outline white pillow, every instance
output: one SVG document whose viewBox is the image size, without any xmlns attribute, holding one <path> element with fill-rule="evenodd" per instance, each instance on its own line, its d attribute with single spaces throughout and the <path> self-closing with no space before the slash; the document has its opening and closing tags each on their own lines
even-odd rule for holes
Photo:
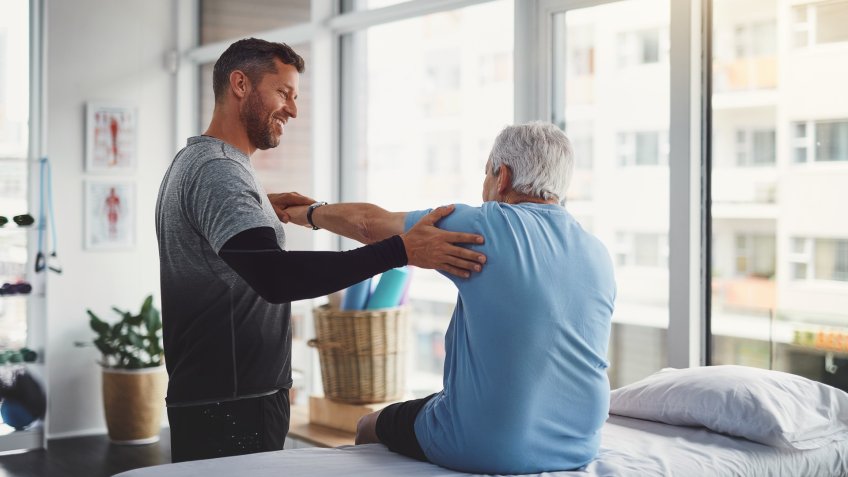
<svg viewBox="0 0 848 477">
<path fill-rule="evenodd" d="M 642 380 L 611 392 L 610 413 L 676 425 L 701 426 L 717 432 L 740 437 L 771 446 L 794 449 L 815 449 L 839 440 L 848 439 L 848 394 L 835 388 L 792 374 L 747 367 L 726 365 L 680 369 L 666 368 Z"/>
</svg>

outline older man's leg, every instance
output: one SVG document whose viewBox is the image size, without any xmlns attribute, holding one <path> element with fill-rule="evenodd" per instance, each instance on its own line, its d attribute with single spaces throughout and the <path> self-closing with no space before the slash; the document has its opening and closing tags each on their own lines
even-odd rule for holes
<svg viewBox="0 0 848 477">
<path fill-rule="evenodd" d="M 355 445 L 377 443 L 381 442 L 376 433 L 376 424 L 381 411 L 377 411 L 361 417 L 357 424 L 357 430 L 355 440 Z"/>
<path fill-rule="evenodd" d="M 433 394 L 425 398 L 392 404 L 379 411 L 367 415 L 360 419 L 357 426 L 356 444 L 382 443 L 392 451 L 401 454 L 423 461 L 427 461 L 426 456 L 422 450 L 415 434 L 415 422 L 418 414 L 425 404 L 437 394 Z"/>
</svg>

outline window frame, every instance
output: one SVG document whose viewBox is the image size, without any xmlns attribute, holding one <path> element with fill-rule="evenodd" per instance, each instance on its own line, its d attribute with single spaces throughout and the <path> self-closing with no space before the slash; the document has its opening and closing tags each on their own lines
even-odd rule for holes
<svg viewBox="0 0 848 477">
<path fill-rule="evenodd" d="M 665 233 L 658 231 L 649 231 L 617 230 L 614 246 L 615 262 L 616 267 L 627 268 L 658 269 L 667 269 L 669 256 L 668 237 Z M 650 240 L 652 248 L 655 248 L 656 263 L 638 263 L 641 256 L 638 245 L 641 240 Z"/>
</svg>

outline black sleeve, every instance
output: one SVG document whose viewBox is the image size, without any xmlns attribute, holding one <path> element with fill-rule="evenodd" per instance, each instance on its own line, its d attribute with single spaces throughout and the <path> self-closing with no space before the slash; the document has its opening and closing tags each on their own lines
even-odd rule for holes
<svg viewBox="0 0 848 477">
<path fill-rule="evenodd" d="M 407 264 L 407 257 L 403 242 L 398 235 L 374 244 L 343 252 L 284 251 L 280 249 L 273 227 L 259 227 L 246 230 L 229 239 L 219 252 L 219 256 L 235 271 L 265 300 L 272 303 L 283 303 L 320 296 L 348 287 L 369 277 Z"/>
</svg>

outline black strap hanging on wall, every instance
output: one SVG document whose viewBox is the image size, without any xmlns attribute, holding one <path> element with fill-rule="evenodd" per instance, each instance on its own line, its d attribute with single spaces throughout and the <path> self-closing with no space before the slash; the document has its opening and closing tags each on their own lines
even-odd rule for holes
<svg viewBox="0 0 848 477">
<path fill-rule="evenodd" d="M 49 160 L 46 156 L 39 160 L 40 165 L 39 176 L 39 203 L 38 226 L 38 238 L 37 251 L 35 263 L 35 272 L 41 272 L 47 269 L 56 273 L 62 273 L 62 268 L 57 255 L 57 233 L 53 206 L 52 189 L 52 175 Z M 49 227 L 51 234 L 51 242 L 52 250 L 49 257 L 45 256 L 45 233 L 48 226 L 48 217 L 49 219 Z"/>
</svg>

